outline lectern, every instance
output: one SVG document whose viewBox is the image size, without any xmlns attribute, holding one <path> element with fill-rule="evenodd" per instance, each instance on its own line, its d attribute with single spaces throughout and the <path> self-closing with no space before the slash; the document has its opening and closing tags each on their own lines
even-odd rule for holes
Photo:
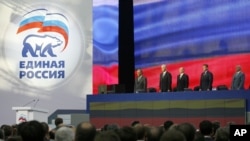
<svg viewBox="0 0 250 141">
<path fill-rule="evenodd" d="M 47 124 L 48 120 L 48 112 L 50 111 L 43 109 L 41 109 L 33 107 L 12 107 L 12 110 L 16 111 L 16 123 L 18 124 L 25 121 L 36 120 L 42 122 L 46 122 Z"/>
</svg>

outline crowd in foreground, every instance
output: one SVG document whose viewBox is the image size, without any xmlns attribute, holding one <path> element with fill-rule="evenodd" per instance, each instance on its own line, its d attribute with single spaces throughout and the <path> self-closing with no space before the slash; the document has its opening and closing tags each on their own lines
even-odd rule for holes
<svg viewBox="0 0 250 141">
<path fill-rule="evenodd" d="M 199 123 L 199 127 L 196 128 L 190 123 L 185 122 L 177 124 L 170 120 L 165 121 L 162 126 L 152 126 L 145 124 L 140 123 L 140 121 L 133 121 L 131 125 L 119 127 L 119 125 L 115 124 L 106 124 L 102 129 L 97 129 L 94 125 L 89 122 L 83 122 L 79 123 L 76 127 L 63 124 L 63 118 L 55 118 L 55 128 L 50 129 L 47 123 L 34 120 L 21 123 L 17 125 L 1 125 L 0 136 L 0 141 L 229 141 L 229 125 L 233 123 L 231 123 L 223 127 L 221 127 L 219 122 L 212 122 L 208 120 L 204 120 Z"/>
</svg>

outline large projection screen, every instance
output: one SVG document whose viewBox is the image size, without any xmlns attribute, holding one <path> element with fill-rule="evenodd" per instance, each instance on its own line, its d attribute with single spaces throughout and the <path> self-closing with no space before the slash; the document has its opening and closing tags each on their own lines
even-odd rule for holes
<svg viewBox="0 0 250 141">
<path fill-rule="evenodd" d="M 245 81 L 245 88 L 249 89 L 250 81 L 250 60 L 250 40 L 249 11 L 250 1 L 238 1 L 228 0 L 218 1 L 214 0 L 210 1 L 196 0 L 134 0 L 134 16 L 135 68 L 142 68 L 147 78 L 148 76 L 148 87 L 154 87 L 159 89 L 159 75 L 161 71 L 160 64 L 166 64 L 168 70 L 172 75 L 172 88 L 176 87 L 177 76 L 179 67 L 184 67 L 190 79 L 189 83 L 189 87 L 193 89 L 194 87 L 199 85 L 203 64 L 208 64 L 210 70 L 214 76 L 213 86 L 214 88 L 220 85 L 225 85 L 230 88 L 236 65 L 241 65 L 242 69 L 246 76 Z"/>
</svg>

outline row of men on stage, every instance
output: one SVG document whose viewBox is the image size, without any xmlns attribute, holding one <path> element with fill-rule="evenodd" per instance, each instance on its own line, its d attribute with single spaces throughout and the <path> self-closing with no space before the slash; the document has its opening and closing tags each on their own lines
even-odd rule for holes
<svg viewBox="0 0 250 141">
<path fill-rule="evenodd" d="M 168 92 L 172 91 L 172 76 L 170 72 L 167 69 L 166 65 L 161 65 L 161 72 L 159 80 L 159 91 L 162 92 Z M 201 73 L 200 80 L 199 90 L 202 91 L 208 91 L 212 90 L 213 78 L 213 73 L 208 70 L 208 66 L 209 65 L 205 64 L 201 67 L 203 68 L 203 72 Z M 233 90 L 237 90 L 244 89 L 245 75 L 241 70 L 241 66 L 237 64 L 236 68 L 236 72 L 233 77 L 232 80 L 231 89 Z M 142 69 L 137 69 L 137 76 L 135 80 L 134 91 L 137 93 L 143 92 L 147 92 L 147 79 L 143 74 L 143 73 Z M 189 79 L 188 75 L 184 72 L 184 68 L 182 67 L 180 68 L 179 69 L 179 74 L 177 77 L 177 84 L 176 91 L 184 91 L 184 89 L 189 87 Z"/>
</svg>

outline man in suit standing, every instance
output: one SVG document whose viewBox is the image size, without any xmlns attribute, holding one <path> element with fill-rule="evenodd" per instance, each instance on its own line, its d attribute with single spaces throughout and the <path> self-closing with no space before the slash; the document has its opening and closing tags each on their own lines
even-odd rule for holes
<svg viewBox="0 0 250 141">
<path fill-rule="evenodd" d="M 137 78 L 136 76 L 134 88 L 135 93 L 138 93 L 147 92 L 147 79 L 143 74 L 142 70 L 141 69 L 137 69 L 136 74 L 137 72 Z"/>
<path fill-rule="evenodd" d="M 241 70 L 241 66 L 239 65 L 237 65 L 236 68 L 236 72 L 233 77 L 231 87 L 232 90 L 237 90 L 244 89 L 245 75 Z"/>
<path fill-rule="evenodd" d="M 159 86 L 160 88 L 160 92 L 168 92 L 172 91 L 172 77 L 171 73 L 167 71 L 167 69 L 166 65 L 161 65 L 161 69 L 162 71 L 160 75 L 160 82 Z"/>
<path fill-rule="evenodd" d="M 184 73 L 184 69 L 185 68 L 181 67 L 179 69 L 179 75 L 177 75 L 177 91 L 184 91 L 184 88 L 188 88 L 189 84 L 189 79 L 188 75 Z"/>
<path fill-rule="evenodd" d="M 213 78 L 213 76 L 212 71 L 211 73 L 208 69 L 208 65 L 206 64 L 205 64 L 201 67 L 203 67 L 203 72 L 201 73 L 200 82 L 200 90 L 203 91 L 207 91 L 212 90 Z"/>
</svg>

